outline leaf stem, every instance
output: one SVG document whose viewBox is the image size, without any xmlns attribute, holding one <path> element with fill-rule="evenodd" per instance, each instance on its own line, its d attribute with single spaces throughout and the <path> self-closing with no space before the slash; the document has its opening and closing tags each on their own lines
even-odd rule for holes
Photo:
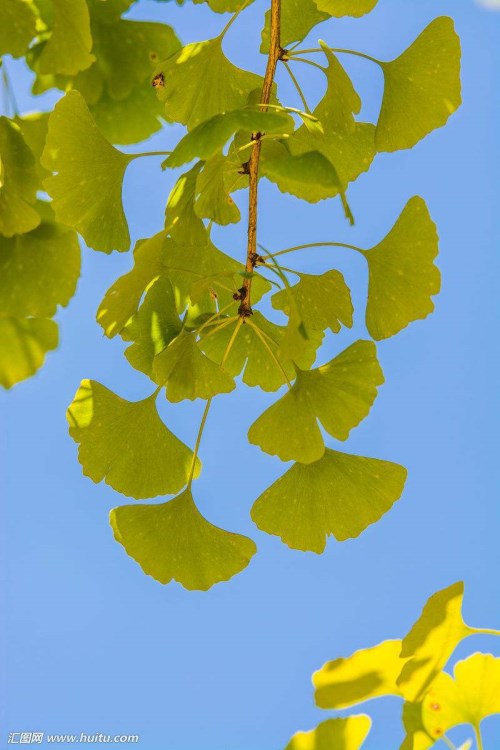
<svg viewBox="0 0 500 750">
<path fill-rule="evenodd" d="M 329 51 L 336 53 L 347 54 L 357 56 L 366 59 L 379 65 L 383 65 L 382 61 L 381 61 L 365 53 L 348 49 L 342 48 L 336 48 L 328 47 Z M 309 54 L 325 52 L 323 48 L 312 48 L 310 49 L 305 49 L 290 51 L 288 52 L 289 58 L 304 54 Z"/>
<path fill-rule="evenodd" d="M 131 154 L 127 156 L 130 156 L 132 160 L 133 159 L 151 156 L 162 156 L 169 155 L 173 152 L 169 151 L 154 151 L 150 152 L 143 152 L 135 154 Z"/>
<path fill-rule="evenodd" d="M 239 316 L 234 316 L 224 320 L 223 322 L 216 325 L 204 336 L 204 340 L 208 339 L 211 336 L 215 333 L 218 332 L 229 325 L 236 320 L 238 320 Z"/>
<path fill-rule="evenodd" d="M 450 749 L 451 750 L 457 750 L 456 746 L 455 746 L 447 736 L 446 734 L 443 734 L 441 738 Z"/>
<path fill-rule="evenodd" d="M 299 84 L 297 79 L 293 73 L 289 64 L 285 61 L 283 61 L 285 67 L 299 95 L 303 104 L 304 108 L 307 113 L 311 113 L 309 107 L 305 98 L 305 96 Z"/>
<path fill-rule="evenodd" d="M 257 325 L 253 323 L 251 319 L 248 319 L 247 323 L 249 324 L 256 334 L 274 362 L 284 377 L 289 389 L 292 390 L 292 385 L 282 365 L 274 353 L 269 345 L 266 340 L 265 335 Z"/>
<path fill-rule="evenodd" d="M 215 319 L 223 315 L 230 307 L 234 305 L 234 302 L 231 302 L 215 313 L 204 322 L 197 331 L 199 335 L 204 329 L 206 327 L 212 323 Z"/>
<path fill-rule="evenodd" d="M 219 35 L 219 38 L 223 38 L 229 29 L 236 20 L 240 14 L 247 6 L 251 0 L 244 0 L 244 1 L 237 11 L 234 13 Z"/>
<path fill-rule="evenodd" d="M 318 69 L 323 73 L 325 74 L 326 71 L 324 67 L 320 65 L 319 64 L 301 57 L 296 57 L 295 55 L 290 58 L 290 59 L 297 62 L 301 62 L 312 66 Z"/>
<path fill-rule="evenodd" d="M 477 726 L 473 725 L 476 741 L 477 746 L 477 750 L 484 750 L 483 747 L 482 737 L 481 734 L 480 725 L 478 724 Z"/>
<path fill-rule="evenodd" d="M 352 249 L 364 255 L 366 251 L 363 249 L 350 244 L 338 242 L 314 242 L 316 243 L 311 243 L 299 245 L 284 249 L 272 255 L 270 254 L 263 256 L 265 259 L 274 257 L 304 249 L 319 247 L 336 247 Z"/>
<path fill-rule="evenodd" d="M 489 635 L 500 636 L 500 631 L 495 629 L 473 628 L 474 633 L 472 634 L 484 634 Z"/>
<path fill-rule="evenodd" d="M 259 133 L 254 133 L 251 138 L 256 141 L 253 145 L 248 165 L 249 179 L 249 197 L 247 247 L 247 255 L 245 269 L 249 277 L 244 279 L 242 298 L 238 312 L 242 318 L 247 318 L 252 315 L 251 294 L 252 276 L 257 255 L 257 221 L 259 166 L 262 145 Z M 278 62 L 281 52 L 280 39 L 281 17 L 281 0 L 271 0 L 270 43 L 269 52 L 260 101 L 260 107 L 262 111 L 266 111 L 271 98 L 272 88 Z"/>
</svg>

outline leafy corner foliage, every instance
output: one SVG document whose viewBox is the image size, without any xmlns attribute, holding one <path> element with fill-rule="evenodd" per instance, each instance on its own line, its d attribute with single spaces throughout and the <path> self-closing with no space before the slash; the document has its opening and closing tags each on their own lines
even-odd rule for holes
<svg viewBox="0 0 500 750">
<path fill-rule="evenodd" d="M 405 735 L 399 750 L 427 750 L 443 739 L 448 747 L 457 750 L 446 733 L 457 726 L 470 725 L 478 747 L 482 750 L 481 723 L 486 717 L 500 712 L 500 659 L 489 654 L 475 653 L 454 665 L 453 676 L 444 670 L 457 646 L 468 636 L 481 634 L 500 635 L 500 631 L 467 626 L 462 618 L 463 582 L 458 582 L 436 593 L 427 601 L 419 618 L 403 639 L 385 641 L 375 646 L 360 650 L 348 657 L 328 662 L 312 676 L 316 703 L 320 709 L 345 710 L 380 697 L 394 696 L 403 699 L 402 721 Z M 313 731 L 296 733 L 285 750 L 305 750 L 311 748 L 328 748 L 356 750 L 361 747 L 370 729 L 370 717 L 353 715 L 346 718 L 334 718 L 322 723 Z M 472 741 L 466 740 L 459 750 L 472 747 Z"/>
<path fill-rule="evenodd" d="M 256 551 L 250 538 L 214 527 L 196 508 L 192 486 L 202 467 L 198 457 L 203 430 L 214 398 L 234 391 L 238 382 L 276 394 L 276 401 L 248 427 L 249 442 L 292 466 L 256 499 L 250 515 L 258 527 L 295 549 L 322 553 L 330 534 L 340 541 L 356 537 L 390 510 L 403 493 L 407 470 L 385 458 L 357 456 L 330 447 L 330 438 L 344 442 L 372 408 L 384 380 L 375 345 L 431 313 L 440 284 L 437 231 L 423 198 L 411 197 L 391 230 L 374 247 L 365 249 L 333 240 L 268 251 L 258 241 L 257 209 L 260 179 L 267 179 L 282 192 L 311 202 L 338 199 L 350 224 L 355 220 L 347 196 L 350 184 L 369 170 L 378 152 L 409 148 L 444 123 L 460 103 L 460 46 L 450 18 L 436 18 L 396 60 L 384 62 L 364 52 L 334 48 L 321 39 L 317 47 L 299 49 L 315 25 L 341 16 L 361 17 L 377 8 L 376 0 L 273 0 L 264 20 L 262 50 L 268 58 L 264 76 L 237 67 L 223 51 L 224 38 L 250 2 L 206 0 L 212 11 L 234 13 L 216 37 L 182 46 L 169 25 L 123 18 L 134 0 L 43 0 L 5 0 L 0 9 L 0 52 L 25 58 L 34 75 L 34 95 L 54 88 L 64 92 L 52 112 L 19 117 L 11 95 L 12 116 L 0 118 L 1 185 L 0 190 L 0 381 L 7 387 L 35 373 L 57 341 L 56 309 L 69 303 L 79 277 L 78 233 L 90 248 L 107 253 L 128 251 L 132 241 L 122 201 L 122 182 L 129 163 L 136 158 L 163 156 L 162 170 L 183 168 L 168 196 L 163 229 L 135 243 L 132 268 L 109 288 L 96 313 L 106 337 L 121 336 L 128 362 L 152 382 L 143 400 L 129 402 L 94 380 L 83 380 L 66 415 L 85 475 L 139 501 L 174 494 L 167 502 L 121 506 L 110 514 L 115 537 L 148 574 L 163 584 L 175 579 L 188 589 L 205 589 L 240 572 Z M 342 352 L 332 343 L 336 334 L 354 325 L 354 311 L 349 283 L 335 267 L 317 275 L 282 266 L 282 255 L 306 249 L 347 246 L 366 260 L 369 276 L 365 327 L 372 340 L 357 339 Z M 354 54 L 377 66 L 385 78 L 378 122 L 359 121 L 362 101 L 340 59 Z M 192 399 L 206 402 L 193 451 L 168 430 L 155 407 L 161 391 L 173 405 Z M 248 190 L 246 254 L 236 258 L 215 246 L 211 226 L 239 223 L 243 217 L 233 195 Z M 365 717 L 343 723 L 334 720 L 300 743 L 332 743 L 342 734 L 347 747 L 358 747 L 369 729 Z M 187 130 L 172 151 L 125 153 L 116 146 L 140 142 L 167 123 L 182 124 Z M 299 82 L 301 66 L 312 63 L 327 90 L 313 111 Z M 291 76 L 298 101 L 280 101 L 281 76 Z M 418 661 L 399 677 L 414 684 Z"/>
</svg>

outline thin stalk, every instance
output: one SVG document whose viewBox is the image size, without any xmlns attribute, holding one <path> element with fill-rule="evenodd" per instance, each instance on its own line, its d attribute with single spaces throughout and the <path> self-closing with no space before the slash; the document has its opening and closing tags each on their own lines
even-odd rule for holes
<svg viewBox="0 0 500 750">
<path fill-rule="evenodd" d="M 258 197 L 259 165 L 262 145 L 259 134 L 252 134 L 254 141 L 248 165 L 249 177 L 249 197 L 247 247 L 247 253 L 245 269 L 249 275 L 244 281 L 242 299 L 239 308 L 239 316 L 247 318 L 252 314 L 251 299 L 252 274 L 254 270 L 257 246 L 257 217 Z M 269 52 L 260 102 L 261 111 L 266 111 L 271 98 L 272 88 L 278 61 L 281 53 L 280 40 L 281 12 L 281 0 L 271 0 L 270 41 Z"/>
<path fill-rule="evenodd" d="M 441 738 L 443 740 L 450 750 L 457 750 L 456 746 L 455 746 L 447 736 L 446 734 L 443 734 Z"/>
<path fill-rule="evenodd" d="M 169 151 L 154 151 L 150 152 L 143 152 L 135 154 L 129 154 L 130 158 L 134 159 L 139 158 L 151 156 L 162 156 L 169 155 L 173 152 Z"/>
<path fill-rule="evenodd" d="M 495 629 L 473 628 L 474 633 L 472 634 L 484 634 L 489 635 L 500 636 L 500 631 Z"/>
<path fill-rule="evenodd" d="M 248 323 L 255 332 L 258 337 L 269 354 L 271 358 L 281 372 L 284 377 L 289 389 L 291 389 L 292 385 L 288 377 L 286 372 L 278 359 L 267 342 L 262 332 L 259 327 L 252 322 L 251 319 L 248 319 Z"/>
<path fill-rule="evenodd" d="M 289 112 L 297 114 L 306 119 L 311 120 L 318 123 L 318 118 L 314 116 L 311 112 L 303 111 L 295 107 L 267 104 L 268 108 L 271 108 L 280 111 Z"/>
<path fill-rule="evenodd" d="M 306 59 L 305 58 L 297 57 L 295 55 L 290 58 L 290 59 L 296 62 L 301 62 L 312 66 L 318 69 L 323 73 L 325 73 L 325 68 L 317 63 L 314 62 Z"/>
<path fill-rule="evenodd" d="M 310 113 L 310 110 L 306 100 L 303 92 L 295 76 L 292 71 L 290 66 L 288 62 L 284 61 L 284 65 L 302 101 L 304 107 L 307 113 Z"/>
<path fill-rule="evenodd" d="M 234 305 L 234 302 L 229 303 L 223 308 L 219 310 L 204 322 L 197 331 L 199 335 L 204 329 L 206 327 L 212 323 L 215 319 L 223 315 L 225 311 Z"/>
<path fill-rule="evenodd" d="M 228 22 L 223 29 L 219 36 L 222 39 L 243 10 L 247 7 L 251 0 L 245 0 L 240 7 L 232 16 Z"/>
<path fill-rule="evenodd" d="M 343 48 L 337 48 L 327 47 L 331 51 L 337 53 L 354 55 L 368 60 L 377 64 L 382 66 L 383 62 L 365 53 Z M 325 51 L 321 48 L 312 48 L 310 49 L 305 49 L 290 51 L 289 54 L 290 57 L 294 57 L 298 55 L 307 54 L 320 53 Z"/>
<path fill-rule="evenodd" d="M 262 257 L 265 259 L 278 256 L 299 250 L 320 247 L 338 247 L 352 249 L 365 255 L 366 250 L 350 244 L 338 242 L 317 242 L 315 243 L 311 243 L 299 245 L 284 249 L 275 253 L 271 256 L 270 254 Z"/>
<path fill-rule="evenodd" d="M 474 725 L 474 730 L 476 741 L 477 746 L 477 750 L 484 750 L 483 745 L 480 727 L 479 725 Z"/>
<path fill-rule="evenodd" d="M 203 337 L 205 341 L 211 336 L 215 333 L 220 331 L 235 321 L 238 320 L 239 316 L 235 316 L 228 318 L 223 322 L 215 326 Z"/>
</svg>

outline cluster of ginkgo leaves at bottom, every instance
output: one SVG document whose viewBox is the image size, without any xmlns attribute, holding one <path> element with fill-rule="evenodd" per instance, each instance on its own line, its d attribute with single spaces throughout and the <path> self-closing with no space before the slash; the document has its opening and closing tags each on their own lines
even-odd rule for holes
<svg viewBox="0 0 500 750">
<path fill-rule="evenodd" d="M 453 676 L 443 670 L 455 649 L 463 639 L 476 634 L 500 635 L 500 631 L 474 628 L 465 624 L 462 614 L 464 583 L 458 582 L 434 594 L 427 602 L 419 618 L 403 639 L 385 641 L 371 648 L 358 651 L 348 657 L 328 662 L 313 675 L 316 705 L 323 709 L 345 709 L 383 696 L 395 696 L 404 700 L 402 716 L 405 735 L 400 750 L 427 750 L 442 740 L 450 750 L 471 750 L 474 740 L 469 736 L 458 749 L 446 733 L 461 725 L 470 725 L 478 750 L 483 748 L 480 724 L 486 717 L 500 712 L 500 659 L 490 654 L 475 653 L 454 665 Z M 371 717 L 363 714 L 327 720 L 311 731 L 296 733 L 285 750 L 360 750 L 371 729 Z"/>
</svg>

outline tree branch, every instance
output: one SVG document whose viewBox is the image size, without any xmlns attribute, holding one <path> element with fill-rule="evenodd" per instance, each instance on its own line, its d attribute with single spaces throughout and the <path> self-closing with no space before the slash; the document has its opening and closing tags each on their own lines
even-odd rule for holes
<svg viewBox="0 0 500 750">
<path fill-rule="evenodd" d="M 260 133 L 255 133 L 251 136 L 254 143 L 248 165 L 249 181 L 248 243 L 247 248 L 246 270 L 247 274 L 253 274 L 257 258 L 257 222 L 259 166 L 262 145 Z M 266 111 L 271 98 L 272 88 L 278 61 L 282 52 L 280 44 L 281 0 L 271 0 L 270 46 L 260 103 L 262 111 Z M 251 300 L 251 291 L 252 277 L 245 278 L 242 290 L 242 297 L 238 312 L 243 319 L 252 315 Z"/>
</svg>

